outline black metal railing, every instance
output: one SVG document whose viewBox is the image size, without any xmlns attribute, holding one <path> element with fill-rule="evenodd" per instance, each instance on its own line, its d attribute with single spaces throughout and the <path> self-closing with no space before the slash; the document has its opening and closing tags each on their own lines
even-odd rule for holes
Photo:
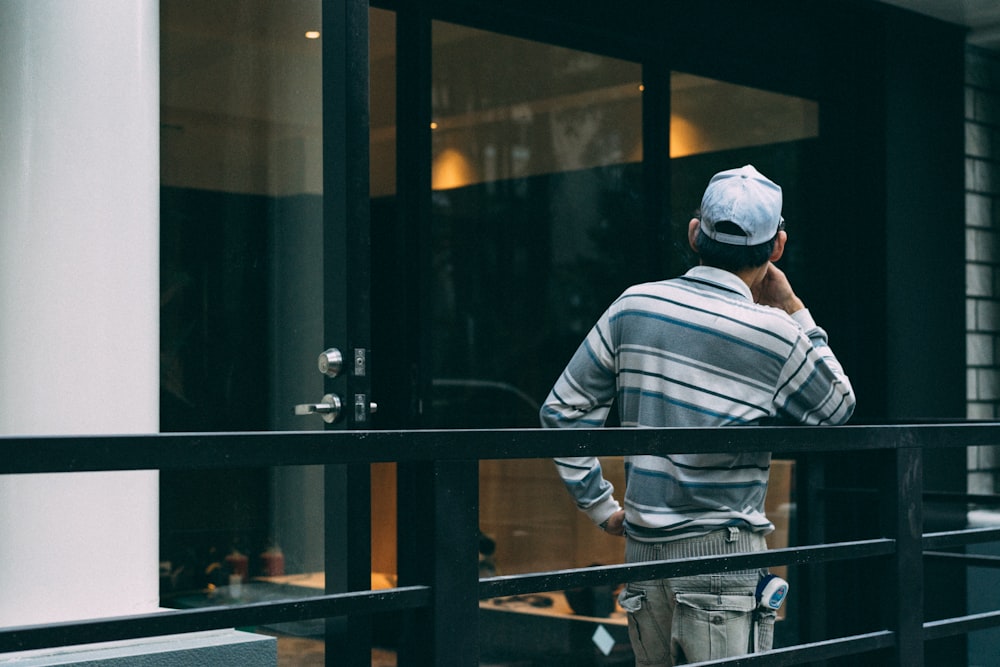
<svg viewBox="0 0 1000 667">
<path fill-rule="evenodd" d="M 1000 529 L 984 528 L 922 534 L 924 450 L 1000 444 L 1000 423 L 964 423 L 890 426 L 619 429 L 574 430 L 409 431 L 182 434 L 0 438 L 0 474 L 133 470 L 214 469 L 301 465 L 360 466 L 378 462 L 396 462 L 419 475 L 423 506 L 431 515 L 422 522 L 423 543 L 399 545 L 401 564 L 411 551 L 421 551 L 424 565 L 400 576 L 399 588 L 331 593 L 304 598 L 0 629 L 0 654 L 13 651 L 314 619 L 363 616 L 388 612 L 402 614 L 407 626 L 400 640 L 400 663 L 478 665 L 478 601 L 490 598 L 689 574 L 784 565 L 807 565 L 857 559 L 879 559 L 885 566 L 884 589 L 875 596 L 886 611 L 884 629 L 777 649 L 767 653 L 710 663 L 732 665 L 794 665 L 880 651 L 893 657 L 884 663 L 910 667 L 924 665 L 924 642 L 1000 626 L 1000 610 L 924 622 L 924 552 L 938 558 L 964 558 L 961 554 L 943 554 L 941 550 L 1000 539 Z M 843 456 L 865 451 L 880 452 L 879 538 L 800 546 L 744 555 L 683 559 L 481 578 L 474 564 L 478 550 L 478 461 L 562 456 L 751 451 L 769 450 L 777 456 L 801 453 Z"/>
</svg>

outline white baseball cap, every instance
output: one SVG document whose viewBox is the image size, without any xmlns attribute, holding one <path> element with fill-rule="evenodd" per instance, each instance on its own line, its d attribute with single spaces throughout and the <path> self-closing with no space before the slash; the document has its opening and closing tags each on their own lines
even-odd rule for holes
<svg viewBox="0 0 1000 667">
<path fill-rule="evenodd" d="M 774 237 L 783 219 L 781 215 L 782 201 L 782 188 L 764 176 L 751 164 L 740 168 L 723 171 L 713 176 L 706 189 L 702 200 L 700 228 L 710 238 L 719 242 L 734 245 L 757 245 L 768 241 Z M 716 231 L 716 224 L 724 221 L 732 222 L 743 234 Z"/>
</svg>

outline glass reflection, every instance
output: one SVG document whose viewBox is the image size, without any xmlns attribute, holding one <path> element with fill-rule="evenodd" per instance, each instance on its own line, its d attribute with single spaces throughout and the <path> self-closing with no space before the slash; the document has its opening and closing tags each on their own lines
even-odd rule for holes
<svg viewBox="0 0 1000 667">
<path fill-rule="evenodd" d="M 431 286 L 432 396 L 424 415 L 427 427 L 493 428 L 538 426 L 538 407 L 565 361 L 601 310 L 638 276 L 633 256 L 641 226 L 641 69 L 639 64 L 444 23 L 433 23 L 433 71 Z M 480 524 L 484 537 L 484 573 L 504 574 L 621 561 L 621 545 L 593 533 L 566 496 L 549 460 L 483 461 L 480 476 Z M 508 608 L 488 605 L 486 614 Z"/>
<path fill-rule="evenodd" d="M 315 371 L 316 350 L 322 350 L 321 296 L 301 287 L 321 281 L 322 171 L 321 41 L 304 35 L 320 26 L 320 1 L 281 3 L 238 0 L 198 3 L 169 0 L 161 2 L 161 431 L 249 431 L 311 428 L 291 415 L 291 404 L 322 397 L 322 380 Z M 161 605 L 169 607 L 194 607 L 322 593 L 322 506 L 322 470 L 300 468 L 162 472 L 161 476 Z M 322 620 L 266 631 L 322 636 Z"/>
<path fill-rule="evenodd" d="M 433 227 L 432 231 L 433 395 L 428 426 L 451 427 L 537 426 L 537 405 L 554 376 L 553 358 L 560 358 L 567 340 L 575 339 L 596 309 L 604 306 L 633 275 L 628 231 L 638 229 L 641 212 L 638 163 L 641 158 L 641 69 L 638 64 L 441 22 L 433 23 L 432 140 Z"/>
<path fill-rule="evenodd" d="M 818 105 L 815 101 L 674 71 L 671 76 L 670 157 L 675 158 L 756 146 L 764 146 L 818 137 Z"/>
<path fill-rule="evenodd" d="M 796 286 L 805 293 L 811 293 L 810 280 L 816 279 L 815 272 L 808 271 L 807 249 L 824 246 L 809 241 L 815 231 L 808 223 L 813 202 L 817 200 L 815 165 L 819 165 L 819 106 L 816 101 L 674 71 L 671 76 L 670 152 L 671 156 L 670 235 L 679 251 L 671 257 L 670 275 L 682 273 L 694 259 L 688 251 L 685 239 L 687 224 L 700 201 L 706 182 L 718 171 L 751 163 L 783 187 L 783 212 L 790 239 L 781 264 L 796 277 Z"/>
<path fill-rule="evenodd" d="M 433 188 L 439 190 L 640 161 L 641 157 L 641 113 L 640 68 L 638 64 L 436 21 L 433 27 L 434 49 L 432 94 L 433 116 Z"/>
</svg>

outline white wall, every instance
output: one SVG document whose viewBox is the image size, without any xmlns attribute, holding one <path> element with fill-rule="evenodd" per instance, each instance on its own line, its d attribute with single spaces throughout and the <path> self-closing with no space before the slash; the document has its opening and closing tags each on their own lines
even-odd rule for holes
<svg viewBox="0 0 1000 667">
<path fill-rule="evenodd" d="M 149 433 L 158 431 L 159 246 L 158 241 L 159 142 L 158 5 L 156 0 L 3 0 L 0 4 L 0 435 Z M 151 611 L 158 602 L 158 478 L 156 472 L 0 476 L 0 626 Z"/>
</svg>

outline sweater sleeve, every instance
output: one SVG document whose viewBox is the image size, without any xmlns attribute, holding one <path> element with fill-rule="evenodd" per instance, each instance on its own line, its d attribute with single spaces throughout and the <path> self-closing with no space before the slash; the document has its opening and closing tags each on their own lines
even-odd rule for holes
<svg viewBox="0 0 1000 667">
<path fill-rule="evenodd" d="M 779 413 L 797 423 L 809 425 L 838 425 L 847 422 L 855 409 L 855 396 L 850 381 L 829 345 L 826 332 L 816 324 L 808 310 L 802 309 L 793 314 L 792 319 L 800 326 L 801 333 L 796 340 L 791 354 L 784 367 L 775 401 Z"/>
<path fill-rule="evenodd" d="M 540 410 L 541 425 L 546 428 L 598 428 L 604 425 L 615 395 L 616 381 L 613 350 L 610 340 L 609 318 L 605 313 L 580 346 L 557 381 Z M 613 485 L 604 478 L 600 462 L 596 457 L 555 458 L 557 471 L 577 505 L 596 524 L 601 524 L 621 507 L 613 495 Z"/>
</svg>

